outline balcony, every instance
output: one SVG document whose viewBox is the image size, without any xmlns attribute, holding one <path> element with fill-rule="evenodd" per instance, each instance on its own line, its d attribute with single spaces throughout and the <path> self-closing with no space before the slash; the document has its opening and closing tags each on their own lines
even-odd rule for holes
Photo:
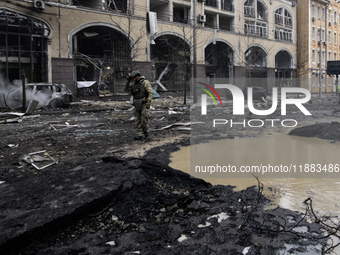
<svg viewBox="0 0 340 255">
<path fill-rule="evenodd" d="M 255 7 L 251 6 L 244 6 L 244 15 L 248 17 L 252 17 L 255 18 Z"/>
<path fill-rule="evenodd" d="M 283 23 L 283 16 L 279 14 L 275 14 L 275 24 L 277 25 L 281 25 L 282 27 Z"/>
<path fill-rule="evenodd" d="M 235 10 L 234 5 L 233 5 L 231 0 L 222 0 L 221 3 L 221 10 L 225 11 L 234 12 L 235 12 Z"/>
</svg>

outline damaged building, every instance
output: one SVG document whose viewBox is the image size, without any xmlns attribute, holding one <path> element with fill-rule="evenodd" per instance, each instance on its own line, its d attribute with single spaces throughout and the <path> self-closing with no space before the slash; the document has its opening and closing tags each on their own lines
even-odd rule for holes
<svg viewBox="0 0 340 255">
<path fill-rule="evenodd" d="M 37 18 L 17 12 L 11 9 L 1 8 L 0 11 L 0 66 L 2 74 L 10 80 L 21 78 L 21 70 L 25 70 L 26 77 L 30 80 L 43 81 L 48 79 L 47 73 L 48 59 L 47 51 L 49 38 L 51 30 L 47 23 Z"/>
<path fill-rule="evenodd" d="M 179 0 L 86 0 L 12 0 L 3 2 L 0 12 L 0 62 L 1 74 L 10 81 L 19 79 L 23 69 L 27 82 L 48 82 L 63 83 L 77 95 L 97 95 L 101 89 L 115 93 L 122 93 L 126 75 L 136 68 L 154 84 L 160 84 L 163 90 L 182 90 L 190 88 L 190 77 L 224 78 L 232 82 L 236 79 L 257 78 L 261 80 L 261 86 L 270 91 L 272 86 L 284 86 L 297 75 L 297 2 L 293 0 L 248 0 L 244 1 L 228 0 L 199 0 L 195 1 Z"/>
</svg>

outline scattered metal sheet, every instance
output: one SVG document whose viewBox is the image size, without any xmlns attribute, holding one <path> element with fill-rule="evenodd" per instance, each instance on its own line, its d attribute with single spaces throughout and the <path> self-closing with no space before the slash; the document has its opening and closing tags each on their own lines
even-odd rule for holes
<svg viewBox="0 0 340 255">
<path fill-rule="evenodd" d="M 32 114 L 35 110 L 39 103 L 39 101 L 35 100 L 31 100 L 29 104 L 25 113 L 26 114 Z"/>
<path fill-rule="evenodd" d="M 11 148 L 15 148 L 18 147 L 18 144 L 8 144 L 7 146 Z"/>
<path fill-rule="evenodd" d="M 72 128 L 78 127 L 78 125 L 71 125 L 67 122 L 64 123 L 66 124 L 50 124 L 51 127 L 55 130 L 67 129 Z"/>
<path fill-rule="evenodd" d="M 20 122 L 24 119 L 28 118 L 32 118 L 40 116 L 41 115 L 31 115 L 25 116 L 26 113 L 8 112 L 6 113 L 0 113 L 0 124 L 11 123 L 16 123 Z"/>
<path fill-rule="evenodd" d="M 25 116 L 25 113 L 11 112 L 8 112 L 4 113 L 0 113 L 0 117 L 11 117 L 9 116 L 22 117 L 24 114 Z"/>
<path fill-rule="evenodd" d="M 114 246 L 116 245 L 115 242 L 116 241 L 110 241 L 106 243 L 107 245 Z"/>
<path fill-rule="evenodd" d="M 205 122 L 189 122 L 185 123 L 176 123 L 172 124 L 156 129 L 152 129 L 151 131 L 163 130 L 168 129 L 174 127 L 179 127 L 177 126 L 181 127 L 188 126 L 196 124 L 202 124 Z M 180 128 L 183 130 L 189 130 L 188 128 L 184 129 L 185 128 Z"/>
<path fill-rule="evenodd" d="M 174 114 L 178 114 L 178 112 L 171 110 L 169 110 L 168 113 L 170 115 Z"/>
<path fill-rule="evenodd" d="M 189 131 L 193 129 L 190 127 L 178 127 L 180 128 L 176 128 L 176 130 Z"/>
<path fill-rule="evenodd" d="M 6 113 L 0 113 L 0 123 L 9 123 L 20 122 L 22 121 L 22 117 L 25 113 L 8 112 Z"/>
<path fill-rule="evenodd" d="M 20 117 L 16 117 L 18 118 L 11 118 L 3 120 L 0 121 L 0 123 L 4 124 L 9 123 L 18 123 L 22 121 L 22 118 Z"/>
<path fill-rule="evenodd" d="M 34 167 L 39 170 L 41 170 L 58 163 L 58 161 L 56 160 L 47 153 L 46 150 L 42 150 L 42 151 L 33 152 L 28 154 L 21 157 L 21 162 L 32 165 Z"/>
</svg>

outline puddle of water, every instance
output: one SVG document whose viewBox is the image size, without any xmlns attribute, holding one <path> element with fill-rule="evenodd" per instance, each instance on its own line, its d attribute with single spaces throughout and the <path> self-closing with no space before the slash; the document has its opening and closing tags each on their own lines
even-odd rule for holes
<svg viewBox="0 0 340 255">
<path fill-rule="evenodd" d="M 222 155 L 210 155 L 201 159 L 199 165 L 216 164 L 216 158 L 221 157 L 225 160 L 227 159 L 230 164 L 238 165 L 247 163 L 249 165 L 260 164 L 270 159 L 271 164 L 275 165 L 286 164 L 302 164 L 316 162 L 314 163 L 327 164 L 330 162 L 338 162 L 340 144 L 331 144 L 330 141 L 313 138 L 296 137 L 283 134 L 274 134 L 264 138 L 242 138 L 216 141 L 209 143 L 210 146 L 200 144 L 189 147 L 184 147 L 171 155 L 170 167 L 190 173 L 190 152 L 203 149 L 208 154 L 212 152 L 216 154 L 216 151 L 223 151 Z M 307 198 L 311 198 L 313 202 L 313 208 L 317 215 L 325 215 L 336 216 L 340 214 L 340 202 L 338 199 L 340 195 L 340 173 L 338 173 L 339 178 L 307 178 L 311 175 L 304 173 L 303 178 L 264 178 L 263 176 L 257 175 L 264 186 L 264 195 L 273 201 L 267 208 L 273 208 L 278 206 L 296 211 L 305 212 L 305 204 L 303 203 Z M 203 179 L 215 185 L 219 184 L 236 186 L 235 190 L 241 190 L 258 184 L 254 177 L 250 178 L 214 178 L 204 177 Z M 206 160 L 212 160 L 210 163 Z"/>
<path fill-rule="evenodd" d="M 323 245 L 319 245 L 315 246 L 309 245 L 304 248 L 307 250 L 303 251 L 299 251 L 297 250 L 298 246 L 293 244 L 285 244 L 285 248 L 279 251 L 277 254 L 278 255 L 292 254 L 297 255 L 317 255 L 321 254 L 322 246 Z M 290 253 L 287 253 L 288 252 Z"/>
<path fill-rule="evenodd" d="M 199 151 L 203 151 L 203 155 L 208 155 L 208 157 L 198 157 L 195 154 L 195 164 L 204 165 L 216 164 L 218 158 L 222 158 L 230 164 L 241 165 L 246 162 L 250 165 L 259 164 L 269 161 L 272 165 L 313 163 L 327 164 L 331 162 L 339 163 L 339 151 L 340 144 L 332 144 L 328 141 L 314 138 L 310 138 L 296 137 L 283 134 L 274 134 L 265 138 L 242 138 L 211 142 L 209 147 L 205 144 L 192 145 L 189 147 L 182 147 L 179 151 L 172 153 L 170 167 L 190 173 L 190 153 Z M 266 208 L 271 209 L 279 207 L 305 213 L 306 206 L 303 202 L 308 198 L 311 198 L 313 202 L 313 209 L 317 216 L 329 215 L 334 223 L 339 222 L 338 215 L 340 215 L 340 203 L 339 199 L 340 193 L 340 171 L 338 174 L 339 178 L 306 178 L 311 175 L 306 174 L 301 178 L 265 178 L 258 176 L 260 181 L 264 186 L 263 194 L 272 201 Z M 235 186 L 236 191 L 244 189 L 251 186 L 257 186 L 257 181 L 254 177 L 250 178 L 208 178 L 212 175 L 206 175 L 203 179 L 214 185 L 230 185 Z M 306 250 L 300 252 L 296 251 L 297 246 L 292 244 L 285 244 L 285 248 L 281 250 L 278 254 L 284 254 L 295 249 L 294 254 L 304 255 L 307 254 L 311 255 L 320 254 L 321 246 L 306 246 Z M 331 254 L 340 254 L 340 247 L 336 247 Z M 303 227 L 295 230 L 302 232 L 309 231 Z M 339 241 L 335 239 L 332 245 L 336 244 Z M 333 177 L 338 175 L 333 173 Z"/>
</svg>

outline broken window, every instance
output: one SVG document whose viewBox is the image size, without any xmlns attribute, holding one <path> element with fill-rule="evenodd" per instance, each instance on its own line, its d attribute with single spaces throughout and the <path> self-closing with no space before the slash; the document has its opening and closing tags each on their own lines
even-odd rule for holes
<svg viewBox="0 0 340 255">
<path fill-rule="evenodd" d="M 184 86 L 188 86 L 189 82 L 190 72 L 190 54 L 191 56 L 190 45 L 186 41 L 176 36 L 172 35 L 164 35 L 159 37 L 155 40 L 155 44 L 151 45 L 151 61 L 154 62 L 155 70 L 154 78 L 157 79 L 165 69 L 167 71 L 162 77 L 161 83 L 167 88 L 182 90 Z"/>
<path fill-rule="evenodd" d="M 129 4 L 129 0 L 72 0 L 72 5 L 82 7 L 94 9 L 103 10 L 105 9 L 110 11 L 114 11 L 118 12 L 127 13 Z"/>
<path fill-rule="evenodd" d="M 292 17 L 290 13 L 286 10 L 285 11 L 285 17 L 284 15 L 285 25 L 287 27 L 292 27 Z"/>
<path fill-rule="evenodd" d="M 244 15 L 248 17 L 255 17 L 255 5 L 254 0 L 247 0 L 244 5 Z"/>
<path fill-rule="evenodd" d="M 96 9 L 103 9 L 103 4 L 102 0 L 72 0 L 72 5 L 77 6 L 86 7 Z"/>
<path fill-rule="evenodd" d="M 217 21 L 217 14 L 213 13 L 210 13 L 206 12 L 206 18 L 205 27 L 212 28 L 217 28 L 216 19 Z"/>
<path fill-rule="evenodd" d="M 104 87 L 111 92 L 116 91 L 123 91 L 123 87 L 125 82 L 125 78 L 131 66 L 131 49 L 129 40 L 121 33 L 111 28 L 103 26 L 92 26 L 82 30 L 73 36 L 73 50 L 75 59 L 76 73 L 76 77 L 77 81 L 96 81 L 98 87 Z"/>
<path fill-rule="evenodd" d="M 216 0 L 206 0 L 205 3 L 207 6 L 216 7 L 218 7 L 218 1 Z"/>
<path fill-rule="evenodd" d="M 47 74 L 47 53 L 48 37 L 50 33 L 50 29 L 45 23 L 40 20 L 5 9 L 0 9 L 0 71 L 10 81 L 21 78 L 21 70 L 23 70 L 28 81 L 33 82 L 45 81 L 48 79 Z"/>
<path fill-rule="evenodd" d="M 275 11 L 275 24 L 279 25 L 283 25 L 283 8 L 281 8 Z"/>
<path fill-rule="evenodd" d="M 222 15 L 220 13 L 219 18 L 219 29 L 229 31 L 234 31 L 234 25 L 233 27 L 234 21 L 234 17 Z"/>
<path fill-rule="evenodd" d="M 173 9 L 173 21 L 176 22 L 183 23 L 187 23 L 189 22 L 190 8 L 186 6 L 180 5 L 178 5 L 174 4 Z"/>
<path fill-rule="evenodd" d="M 245 56 L 246 65 L 248 66 L 265 67 L 266 67 L 266 54 L 263 49 L 259 48 L 261 47 L 253 46 L 246 51 Z"/>
<path fill-rule="evenodd" d="M 128 7 L 128 0 L 106 0 L 105 5 L 106 5 L 106 9 L 113 11 L 121 12 L 126 13 L 127 13 Z"/>
<path fill-rule="evenodd" d="M 150 0 L 150 11 L 157 13 L 157 19 L 162 20 L 169 21 L 170 16 L 169 13 L 169 2 L 166 0 L 162 1 L 154 0 Z"/>
<path fill-rule="evenodd" d="M 267 20 L 267 10 L 263 3 L 259 1 L 257 3 L 257 19 L 266 20 Z"/>
<path fill-rule="evenodd" d="M 244 23 L 244 32 L 247 36 L 248 35 L 263 37 L 267 37 L 267 23 L 263 23 L 268 20 L 267 19 L 267 10 L 263 3 L 259 1 L 251 0 L 247 0 L 244 5 L 244 12 L 245 16 L 253 18 L 257 19 L 256 20 L 252 19 L 253 20 L 245 20 Z M 255 5 L 256 7 L 256 16 L 255 13 Z M 261 22 L 259 22 L 255 21 L 257 20 Z"/>
<path fill-rule="evenodd" d="M 207 77 L 224 78 L 228 78 L 232 77 L 233 59 L 233 52 L 232 48 L 228 45 L 222 42 L 216 42 L 216 44 L 210 43 L 205 49 L 205 53 L 206 75 Z"/>
<path fill-rule="evenodd" d="M 221 9 L 227 11 L 233 12 L 235 11 L 234 7 L 233 2 L 232 0 L 222 0 L 221 3 Z"/>
<path fill-rule="evenodd" d="M 280 8 L 275 11 L 275 24 L 277 25 L 275 28 L 275 39 L 280 40 L 291 42 L 293 41 L 292 21 L 293 22 L 291 13 L 285 8 Z"/>
</svg>

